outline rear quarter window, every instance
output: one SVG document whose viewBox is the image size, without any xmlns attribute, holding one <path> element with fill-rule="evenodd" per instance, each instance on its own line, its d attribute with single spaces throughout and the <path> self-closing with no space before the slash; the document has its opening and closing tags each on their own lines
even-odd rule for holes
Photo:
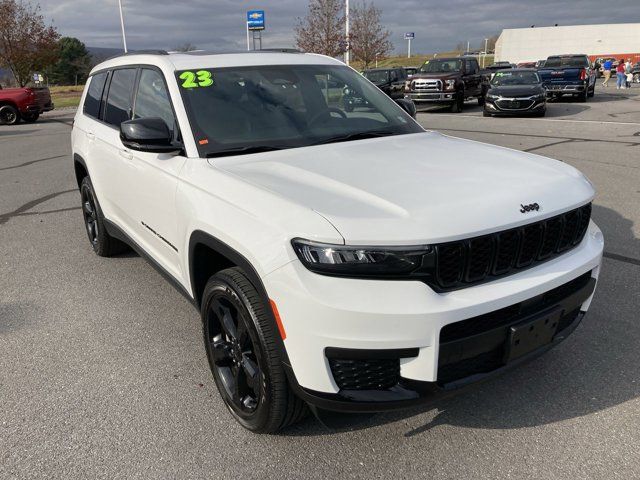
<svg viewBox="0 0 640 480">
<path fill-rule="evenodd" d="M 84 114 L 95 118 L 99 118 L 101 98 L 107 77 L 107 72 L 92 75 L 89 80 L 89 84 L 83 107 Z"/>
</svg>

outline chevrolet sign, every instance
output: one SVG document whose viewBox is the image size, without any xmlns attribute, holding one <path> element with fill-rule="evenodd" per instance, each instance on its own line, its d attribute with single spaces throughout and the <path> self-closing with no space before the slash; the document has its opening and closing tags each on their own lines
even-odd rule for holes
<svg viewBox="0 0 640 480">
<path fill-rule="evenodd" d="M 261 30 L 265 29 L 265 16 L 263 10 L 252 10 L 247 12 L 247 28 L 250 30 Z"/>
</svg>

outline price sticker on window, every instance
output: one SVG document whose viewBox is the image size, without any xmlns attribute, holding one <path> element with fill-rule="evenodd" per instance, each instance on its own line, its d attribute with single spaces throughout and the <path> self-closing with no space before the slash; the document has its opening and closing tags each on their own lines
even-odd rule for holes
<svg viewBox="0 0 640 480">
<path fill-rule="evenodd" d="M 186 71 L 182 72 L 177 76 L 180 80 L 180 86 L 183 88 L 188 89 L 204 87 L 208 87 L 214 85 L 214 82 L 212 72 L 208 70 L 200 70 L 196 71 Z"/>
</svg>

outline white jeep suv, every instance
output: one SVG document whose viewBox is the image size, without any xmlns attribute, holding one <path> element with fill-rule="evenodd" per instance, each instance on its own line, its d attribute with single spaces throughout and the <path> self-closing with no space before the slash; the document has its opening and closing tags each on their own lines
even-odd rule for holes
<svg viewBox="0 0 640 480">
<path fill-rule="evenodd" d="M 493 375 L 545 351 L 568 336 L 580 322 L 591 301 L 601 263 L 604 237 L 590 218 L 594 190 L 587 178 L 571 166 L 543 157 L 425 131 L 412 117 L 409 101 L 394 102 L 354 70 L 326 56 L 288 52 L 259 52 L 234 54 L 168 53 L 160 51 L 123 55 L 100 64 L 91 72 L 72 131 L 73 156 L 88 237 L 97 255 L 110 256 L 129 246 L 144 256 L 201 311 L 205 345 L 215 382 L 231 414 L 245 427 L 256 432 L 273 432 L 301 418 L 309 405 L 313 413 L 375 411 L 408 406 Z M 354 110 L 345 108 L 345 93 L 360 100 Z"/>
</svg>

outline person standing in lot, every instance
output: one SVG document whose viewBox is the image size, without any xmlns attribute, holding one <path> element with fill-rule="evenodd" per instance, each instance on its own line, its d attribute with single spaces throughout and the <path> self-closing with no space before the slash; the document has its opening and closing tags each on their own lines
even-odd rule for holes
<svg viewBox="0 0 640 480">
<path fill-rule="evenodd" d="M 604 78 L 602 85 L 603 87 L 607 87 L 611 76 L 612 63 L 612 59 L 606 59 L 604 63 L 603 62 Z"/>
<path fill-rule="evenodd" d="M 624 59 L 620 59 L 620 60 L 616 69 L 617 79 L 616 84 L 616 88 L 619 89 L 625 89 L 626 87 L 626 83 L 625 66 Z"/>
<path fill-rule="evenodd" d="M 631 84 L 633 76 L 632 73 L 632 65 L 631 60 L 632 59 L 628 58 L 626 63 L 625 64 L 625 76 L 626 86 L 627 88 L 631 88 Z"/>
</svg>

